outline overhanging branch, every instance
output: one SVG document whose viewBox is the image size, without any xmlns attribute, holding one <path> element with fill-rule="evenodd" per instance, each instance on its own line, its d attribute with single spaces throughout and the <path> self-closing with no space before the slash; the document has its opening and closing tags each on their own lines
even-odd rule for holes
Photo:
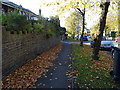
<svg viewBox="0 0 120 90">
<path fill-rule="evenodd" d="M 83 17 L 84 13 L 79 9 L 81 8 L 77 8 L 82 15 Z"/>
</svg>

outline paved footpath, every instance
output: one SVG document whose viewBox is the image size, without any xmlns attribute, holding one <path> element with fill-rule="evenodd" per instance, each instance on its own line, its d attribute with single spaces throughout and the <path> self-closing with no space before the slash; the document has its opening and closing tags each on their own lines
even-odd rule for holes
<svg viewBox="0 0 120 90">
<path fill-rule="evenodd" d="M 62 48 L 61 52 L 58 53 L 58 58 L 54 61 L 53 62 L 53 66 L 52 66 L 48 68 L 48 72 L 44 74 L 43 73 L 43 77 L 38 79 L 36 83 L 35 84 L 36 88 L 67 88 L 71 86 L 71 81 L 68 80 L 68 72 L 71 72 L 71 70 L 70 66 L 72 62 L 71 58 L 70 60 L 71 52 L 71 45 L 68 43 L 64 43 Z"/>
</svg>

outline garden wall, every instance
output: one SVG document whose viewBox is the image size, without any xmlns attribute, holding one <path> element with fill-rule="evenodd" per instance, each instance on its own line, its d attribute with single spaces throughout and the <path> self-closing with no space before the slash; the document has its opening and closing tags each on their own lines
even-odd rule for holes
<svg viewBox="0 0 120 90">
<path fill-rule="evenodd" d="M 10 34 L 10 32 L 3 29 L 2 36 L 2 75 L 5 76 L 17 69 L 19 67 L 23 65 L 28 61 L 33 59 L 34 58 L 39 54 L 49 49 L 59 43 L 60 43 L 60 37 L 56 36 L 50 37 L 51 38 L 46 38 L 46 35 L 42 33 L 32 32 L 27 33 L 23 34 L 24 33 L 16 34 L 18 33 Z"/>
</svg>

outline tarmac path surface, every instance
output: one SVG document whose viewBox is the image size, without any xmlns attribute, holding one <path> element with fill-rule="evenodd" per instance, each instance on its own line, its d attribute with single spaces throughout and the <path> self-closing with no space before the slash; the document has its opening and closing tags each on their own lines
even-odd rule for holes
<svg viewBox="0 0 120 90">
<path fill-rule="evenodd" d="M 35 84 L 36 88 L 68 88 L 72 87 L 72 80 L 70 80 L 69 75 L 69 74 L 72 70 L 71 65 L 72 65 L 71 52 L 71 45 L 68 43 L 63 43 L 63 46 L 61 50 L 57 55 L 58 56 L 56 60 L 53 61 L 53 66 L 51 66 L 48 68 L 48 72 L 43 74 L 44 75 L 40 78 L 38 78 L 36 83 Z"/>
</svg>

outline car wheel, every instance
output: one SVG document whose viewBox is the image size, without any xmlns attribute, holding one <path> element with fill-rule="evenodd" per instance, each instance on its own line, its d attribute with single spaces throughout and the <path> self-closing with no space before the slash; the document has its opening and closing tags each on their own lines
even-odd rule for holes
<svg viewBox="0 0 120 90">
<path fill-rule="evenodd" d="M 114 58 L 114 54 L 115 55 L 113 50 L 112 55 L 113 59 Z"/>
<path fill-rule="evenodd" d="M 110 74 L 113 78 L 114 74 L 113 70 L 108 73 Z"/>
<path fill-rule="evenodd" d="M 113 58 L 114 52 L 113 48 L 111 51 L 112 56 Z"/>
<path fill-rule="evenodd" d="M 114 51 L 113 53 L 113 59 L 114 57 Z"/>
</svg>

